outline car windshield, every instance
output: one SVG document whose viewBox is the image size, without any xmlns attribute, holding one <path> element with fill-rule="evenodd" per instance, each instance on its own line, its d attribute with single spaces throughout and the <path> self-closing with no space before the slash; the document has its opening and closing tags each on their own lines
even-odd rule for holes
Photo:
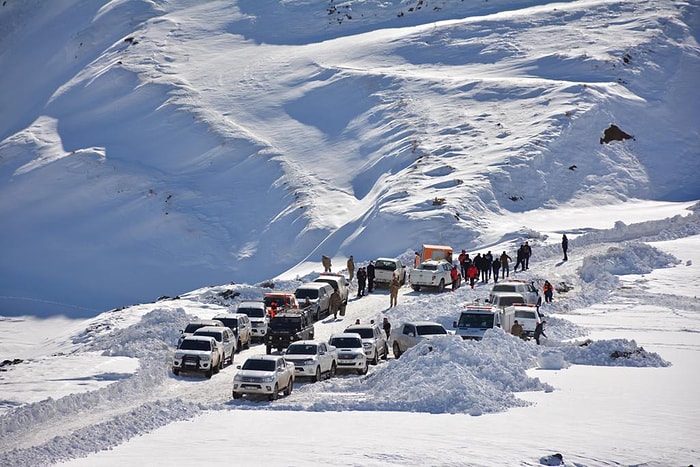
<svg viewBox="0 0 700 467">
<path fill-rule="evenodd" d="M 202 336 L 212 337 L 219 342 L 223 341 L 222 340 L 222 333 L 219 333 L 206 331 L 204 332 L 196 332 L 195 335 Z"/>
<path fill-rule="evenodd" d="M 317 346 L 313 344 L 293 344 L 288 347 L 286 353 L 290 355 L 315 355 L 317 352 Z"/>
<path fill-rule="evenodd" d="M 489 314 L 481 313 L 462 313 L 459 320 L 458 325 L 459 328 L 493 328 L 494 320 L 494 315 L 490 313 Z"/>
<path fill-rule="evenodd" d="M 207 351 L 211 351 L 211 345 L 210 341 L 206 340 L 184 339 L 178 349 L 184 350 Z"/>
<path fill-rule="evenodd" d="M 274 360 L 254 359 L 248 359 L 241 368 L 244 370 L 271 371 L 275 371 L 276 367 L 276 363 Z"/>
<path fill-rule="evenodd" d="M 338 290 L 338 285 L 337 281 L 330 279 L 317 278 L 315 281 L 316 282 L 326 283 L 332 286 L 334 290 Z"/>
<path fill-rule="evenodd" d="M 423 264 L 419 265 L 417 269 L 422 270 L 433 271 L 437 271 L 438 267 L 437 263 L 421 263 Z"/>
<path fill-rule="evenodd" d="M 439 325 L 418 325 L 417 328 L 418 335 L 428 335 L 447 334 L 447 333 L 443 326 Z"/>
<path fill-rule="evenodd" d="M 384 270 L 394 271 L 396 268 L 396 263 L 392 261 L 388 261 L 378 260 L 375 263 L 375 269 Z"/>
<path fill-rule="evenodd" d="M 280 330 L 299 329 L 301 326 L 301 317 L 280 316 L 276 316 L 270 323 L 270 327 L 274 330 Z"/>
<path fill-rule="evenodd" d="M 524 301 L 522 297 L 518 296 L 512 297 L 506 296 L 504 297 L 499 297 L 498 304 L 500 307 L 508 306 L 519 303 L 522 304 Z"/>
<path fill-rule="evenodd" d="M 259 318 L 264 318 L 265 315 L 265 311 L 261 308 L 238 308 L 238 313 L 242 313 L 245 314 L 250 317 Z"/>
<path fill-rule="evenodd" d="M 184 331 L 186 333 L 192 334 L 193 333 L 197 330 L 205 326 L 206 326 L 206 324 L 200 323 L 191 323 L 186 326 L 186 327 Z"/>
<path fill-rule="evenodd" d="M 359 328 L 355 329 L 349 329 L 344 332 L 351 332 L 359 334 L 363 339 L 369 339 L 374 337 L 373 329 L 371 328 Z"/>
<path fill-rule="evenodd" d="M 515 313 L 515 318 L 534 319 L 532 320 L 536 319 L 535 311 L 525 310 L 516 310 Z"/>
<path fill-rule="evenodd" d="M 298 289 L 295 293 L 296 298 L 299 300 L 303 300 L 308 297 L 308 298 L 313 300 L 318 298 L 318 289 Z"/>
<path fill-rule="evenodd" d="M 235 331 L 237 330 L 238 322 L 239 321 L 235 318 L 216 317 L 218 318 L 215 318 L 220 321 L 227 327 Z"/>
<path fill-rule="evenodd" d="M 516 292 L 516 286 L 514 285 L 501 284 L 497 284 L 493 286 L 492 291 L 493 292 Z"/>
<path fill-rule="evenodd" d="M 356 338 L 352 337 L 337 337 L 331 339 L 330 344 L 338 348 L 362 348 L 362 344 L 361 339 Z"/>
</svg>

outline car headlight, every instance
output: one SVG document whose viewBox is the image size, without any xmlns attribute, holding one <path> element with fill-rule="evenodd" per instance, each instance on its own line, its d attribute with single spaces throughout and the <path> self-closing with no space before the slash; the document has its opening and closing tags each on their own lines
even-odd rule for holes
<svg viewBox="0 0 700 467">
<path fill-rule="evenodd" d="M 209 355 L 204 355 L 200 357 L 200 360 L 203 361 L 209 361 L 211 360 L 211 356 Z"/>
<path fill-rule="evenodd" d="M 185 353 L 180 352 L 176 352 L 174 356 L 175 359 L 181 360 L 183 358 L 184 354 Z"/>
<path fill-rule="evenodd" d="M 363 344 L 363 348 L 366 350 L 368 350 L 372 348 L 372 344 L 368 342 L 364 342 Z"/>
<path fill-rule="evenodd" d="M 243 381 L 243 376 L 240 374 L 236 374 L 234 377 L 234 381 L 239 381 L 237 382 Z"/>
<path fill-rule="evenodd" d="M 275 376 L 273 375 L 269 376 L 266 376 L 261 378 L 261 381 L 267 383 L 269 383 L 274 382 L 275 378 Z"/>
<path fill-rule="evenodd" d="M 315 359 L 311 358 L 309 359 L 307 359 L 302 362 L 302 365 L 313 365 L 316 361 Z"/>
</svg>

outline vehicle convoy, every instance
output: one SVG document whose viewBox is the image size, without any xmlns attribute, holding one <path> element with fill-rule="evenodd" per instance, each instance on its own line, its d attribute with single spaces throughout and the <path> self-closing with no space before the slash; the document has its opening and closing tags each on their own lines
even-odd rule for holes
<svg viewBox="0 0 700 467">
<path fill-rule="evenodd" d="M 338 290 L 341 300 L 341 306 L 340 310 L 344 313 L 347 305 L 349 294 L 349 283 L 346 277 L 342 274 L 324 273 L 316 278 L 313 282 L 325 282 L 332 286 L 334 290 Z"/>
<path fill-rule="evenodd" d="M 523 337 L 534 337 L 534 332 L 537 325 L 542 320 L 542 316 L 539 312 L 539 308 L 534 305 L 528 304 L 515 304 L 505 308 L 505 312 L 513 314 L 513 319 L 517 320 L 523 329 Z M 503 328 L 507 330 L 510 328 Z"/>
<path fill-rule="evenodd" d="M 337 351 L 335 347 L 324 342 L 318 341 L 305 340 L 291 343 L 284 354 L 288 362 L 292 362 L 295 366 L 295 373 L 296 377 L 311 377 L 316 382 L 320 381 L 322 376 L 332 377 L 335 376 L 337 369 Z"/>
<path fill-rule="evenodd" d="M 193 335 L 196 330 L 202 327 L 209 326 L 225 326 L 222 322 L 218 320 L 199 320 L 188 323 L 184 330 L 179 331 L 181 334 L 178 341 L 177 346 L 179 346 L 183 339 L 189 336 Z"/>
<path fill-rule="evenodd" d="M 342 370 L 355 371 L 362 376 L 368 372 L 368 363 L 361 336 L 356 333 L 340 333 L 332 335 L 329 340 L 329 344 L 337 348 L 337 353 L 338 371 Z"/>
<path fill-rule="evenodd" d="M 220 314 L 215 316 L 214 319 L 222 322 L 224 325 L 232 330 L 236 338 L 236 348 L 237 352 L 245 348 L 249 348 L 252 338 L 252 326 L 250 320 L 246 314 L 240 313 L 227 313 L 225 314 Z"/>
<path fill-rule="evenodd" d="M 375 285 L 390 284 L 393 277 L 398 277 L 400 285 L 404 285 L 406 281 L 406 267 L 400 259 L 396 258 L 385 258 L 381 257 L 374 260 L 375 273 L 375 277 L 374 281 Z"/>
<path fill-rule="evenodd" d="M 302 308 L 307 297 L 311 304 L 311 315 L 315 322 L 330 314 L 330 298 L 334 288 L 330 284 L 323 282 L 309 282 L 299 286 L 294 293 L 297 301 Z"/>
<path fill-rule="evenodd" d="M 257 355 L 247 359 L 243 365 L 237 367 L 239 371 L 235 375 L 233 381 L 232 398 L 239 399 L 245 394 L 252 394 L 265 395 L 271 400 L 276 400 L 282 390 L 286 396 L 292 393 L 295 376 L 295 367 L 293 363 L 287 361 L 283 356 L 274 355 Z"/>
<path fill-rule="evenodd" d="M 430 260 L 422 262 L 418 267 L 411 270 L 409 278 L 413 290 L 418 291 L 425 287 L 433 288 L 442 293 L 447 285 L 451 286 L 453 280 L 451 274 L 452 264 L 444 260 Z M 461 286 L 461 274 L 457 280 L 457 287 Z"/>
<path fill-rule="evenodd" d="M 435 261 L 440 260 L 444 260 L 450 263 L 452 263 L 453 248 L 449 246 L 442 245 L 424 244 L 422 247 L 420 257 L 422 262 L 433 260 Z"/>
<path fill-rule="evenodd" d="M 522 303 L 537 304 L 539 297 L 539 291 L 532 283 L 522 280 L 515 280 L 511 279 L 504 281 L 500 281 L 493 286 L 489 295 L 489 300 L 491 300 L 493 295 L 496 293 L 510 292 L 523 294 L 522 295 L 525 299 Z"/>
<path fill-rule="evenodd" d="M 220 355 L 224 365 L 233 363 L 234 355 L 237 350 L 236 338 L 232 330 L 225 326 L 205 326 L 195 331 L 194 336 L 206 336 L 213 337 L 217 342 Z"/>
<path fill-rule="evenodd" d="M 203 373 L 207 378 L 211 378 L 213 373 L 218 373 L 223 366 L 223 362 L 217 342 L 213 337 L 207 336 L 196 336 L 192 335 L 184 338 L 174 353 L 172 364 L 172 371 L 176 376 L 182 371 Z"/>
<path fill-rule="evenodd" d="M 345 329 L 345 333 L 358 333 L 362 339 L 363 347 L 368 361 L 373 365 L 377 365 L 380 357 L 385 361 L 388 357 L 389 348 L 384 331 L 375 324 L 357 324 L 352 325 Z"/>
<path fill-rule="evenodd" d="M 415 321 L 404 323 L 392 329 L 390 336 L 389 343 L 393 351 L 395 358 L 399 358 L 405 351 L 423 341 L 448 334 L 445 328 L 439 323 L 427 321 Z"/>
<path fill-rule="evenodd" d="M 244 314 L 248 316 L 251 326 L 251 341 L 256 342 L 263 342 L 268 332 L 269 320 L 269 316 L 266 311 L 264 301 L 241 301 L 236 310 L 237 313 Z"/>
<path fill-rule="evenodd" d="M 458 321 L 453 322 L 453 327 L 458 335 L 464 339 L 481 340 L 487 330 L 499 327 L 508 332 L 513 324 L 514 316 L 514 311 L 507 309 L 500 309 L 489 306 L 467 306 L 460 314 Z"/>
<path fill-rule="evenodd" d="M 312 340 L 314 337 L 314 326 L 309 313 L 304 310 L 287 310 L 277 314 L 270 320 L 269 330 L 266 341 L 266 353 L 271 354 L 273 348 L 280 350 L 284 350 L 293 342 L 304 340 Z"/>
</svg>

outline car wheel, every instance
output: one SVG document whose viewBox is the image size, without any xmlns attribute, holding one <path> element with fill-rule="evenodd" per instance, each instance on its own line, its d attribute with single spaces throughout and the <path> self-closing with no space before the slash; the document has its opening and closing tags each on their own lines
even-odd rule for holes
<svg viewBox="0 0 700 467">
<path fill-rule="evenodd" d="M 316 369 L 315 373 L 314 382 L 319 382 L 321 379 L 321 373 L 320 366 L 317 366 Z"/>
<path fill-rule="evenodd" d="M 441 279 L 441 280 L 437 288 L 437 291 L 440 293 L 444 292 L 445 284 L 444 279 Z"/>
<path fill-rule="evenodd" d="M 378 363 L 378 350 L 375 346 L 375 350 L 373 359 L 371 362 L 372 365 L 377 365 Z"/>
<path fill-rule="evenodd" d="M 331 366 L 329 378 L 337 376 L 336 375 L 337 371 L 337 367 L 336 362 L 333 362 Z"/>
<path fill-rule="evenodd" d="M 415 291 L 420 291 L 420 286 L 418 285 L 412 285 L 412 289 Z"/>
<path fill-rule="evenodd" d="M 243 394 L 239 393 L 238 393 L 234 391 L 232 394 L 233 399 L 238 399 L 242 398 Z"/>
<path fill-rule="evenodd" d="M 237 352 L 240 352 L 242 349 L 242 343 L 239 338 L 239 340 L 237 342 L 237 347 L 236 345 Z"/>
<path fill-rule="evenodd" d="M 178 374 L 179 376 L 180 371 L 181 370 L 177 369 L 173 368 L 172 370 L 173 374 L 177 376 Z"/>
<path fill-rule="evenodd" d="M 218 374 L 220 370 L 221 364 L 221 359 L 216 365 L 212 367 L 212 370 L 213 374 Z"/>
<path fill-rule="evenodd" d="M 399 344 L 396 342 L 395 341 L 392 347 L 392 348 L 394 356 L 396 359 L 400 358 L 402 352 L 401 352 Z"/>
<path fill-rule="evenodd" d="M 210 380 L 213 374 L 213 369 L 210 368 L 210 369 L 205 372 L 205 377 Z"/>
<path fill-rule="evenodd" d="M 293 389 L 293 382 L 292 378 L 290 378 L 287 386 L 284 391 L 284 395 L 287 396 L 288 396 L 292 393 Z"/>
<path fill-rule="evenodd" d="M 252 338 L 250 336 L 247 342 L 246 343 L 245 349 L 246 347 L 246 349 L 250 349 L 251 342 Z"/>
<path fill-rule="evenodd" d="M 361 375 L 366 375 L 368 373 L 368 369 L 369 365 L 366 363 L 364 368 L 359 370 L 358 369 L 358 374 Z"/>
<path fill-rule="evenodd" d="M 266 345 L 266 352 L 269 356 L 271 353 L 271 349 L 272 351 L 271 345 L 267 344 L 269 345 Z"/>
<path fill-rule="evenodd" d="M 387 344 L 385 344 L 384 347 L 384 351 L 382 356 L 382 360 L 387 360 L 388 356 L 389 349 Z"/>
<path fill-rule="evenodd" d="M 269 396 L 268 399 L 271 401 L 277 400 L 279 391 L 278 385 L 276 382 L 273 391 Z"/>
</svg>

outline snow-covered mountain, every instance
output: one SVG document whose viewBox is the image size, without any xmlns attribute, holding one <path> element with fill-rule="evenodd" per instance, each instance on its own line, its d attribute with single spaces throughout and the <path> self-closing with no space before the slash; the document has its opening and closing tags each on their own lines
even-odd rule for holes
<svg viewBox="0 0 700 467">
<path fill-rule="evenodd" d="M 8 0 L 0 8 L 0 241 L 5 247 L 1 256 L 0 314 L 93 316 L 100 311 L 229 281 L 255 283 L 277 276 L 292 277 L 326 253 L 341 262 L 352 253 L 359 259 L 408 253 L 423 243 L 439 241 L 468 249 L 526 237 L 532 229 L 527 213 L 546 208 L 555 217 L 562 207 L 618 205 L 632 200 L 689 201 L 700 199 L 699 96 L 695 89 L 700 73 L 697 2 L 645 1 L 603 2 L 373 0 L 361 1 L 77 1 Z M 611 123 L 634 139 L 600 143 Z M 492 226 L 512 224 L 520 222 L 500 239 Z"/>
</svg>

